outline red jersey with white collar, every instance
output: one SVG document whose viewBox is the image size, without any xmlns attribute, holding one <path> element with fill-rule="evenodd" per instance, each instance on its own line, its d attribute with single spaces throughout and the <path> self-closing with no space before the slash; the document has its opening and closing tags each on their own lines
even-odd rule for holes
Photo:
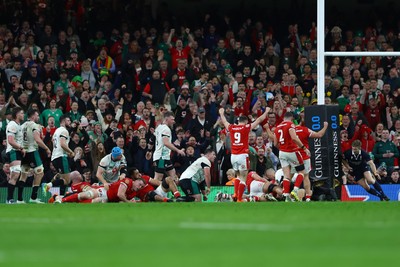
<svg viewBox="0 0 400 267">
<path fill-rule="evenodd" d="M 143 188 L 135 192 L 134 193 L 134 194 L 128 196 L 128 199 L 133 199 L 131 198 L 135 197 L 139 198 L 142 201 L 144 202 L 147 201 L 146 197 L 148 193 L 155 190 L 155 188 L 150 184 L 149 183 L 149 179 L 150 181 L 151 177 L 146 175 L 142 175 L 142 179 L 144 179 L 146 184 Z"/>
<path fill-rule="evenodd" d="M 242 125 L 231 124 L 228 128 L 230 136 L 231 142 L 231 154 L 235 155 L 244 154 L 248 154 L 249 143 L 248 141 L 249 133 L 251 129 L 251 125 L 250 124 Z"/>
<path fill-rule="evenodd" d="M 279 150 L 285 152 L 294 152 L 298 151 L 299 148 L 296 143 L 292 140 L 289 130 L 291 129 L 295 130 L 295 125 L 290 121 L 283 121 L 283 122 L 279 124 L 276 128 L 274 132 L 275 136 L 276 137 L 279 144 Z"/>
<path fill-rule="evenodd" d="M 125 195 L 128 196 L 136 192 L 133 189 L 133 180 L 129 178 L 125 178 L 121 180 L 119 180 L 111 184 L 110 185 L 108 190 L 107 191 L 108 202 L 119 202 L 120 200 L 118 196 L 118 190 L 120 186 L 126 186 L 127 188 Z"/>
</svg>

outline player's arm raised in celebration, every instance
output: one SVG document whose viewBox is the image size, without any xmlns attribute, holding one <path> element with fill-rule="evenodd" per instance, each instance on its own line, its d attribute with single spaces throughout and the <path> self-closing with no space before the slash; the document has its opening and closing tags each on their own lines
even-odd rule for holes
<svg viewBox="0 0 400 267">
<path fill-rule="evenodd" d="M 253 129 L 257 127 L 258 125 L 266 119 L 268 113 L 269 113 L 271 109 L 268 106 L 265 110 L 265 112 L 253 122 L 251 124 L 251 129 Z"/>
<path fill-rule="evenodd" d="M 230 124 L 226 119 L 225 114 L 224 116 L 225 111 L 224 108 L 220 108 L 219 110 L 219 114 L 222 122 L 223 122 L 225 128 L 228 130 Z"/>
<path fill-rule="evenodd" d="M 322 138 L 324 135 L 327 129 L 329 124 L 327 123 L 329 122 L 324 122 L 324 126 L 321 130 L 317 132 L 313 132 L 310 136 L 312 138 Z"/>
<path fill-rule="evenodd" d="M 268 135 L 268 137 L 269 139 L 274 140 L 274 135 L 270 128 L 268 123 L 266 123 L 263 128 L 265 129 Z"/>
</svg>

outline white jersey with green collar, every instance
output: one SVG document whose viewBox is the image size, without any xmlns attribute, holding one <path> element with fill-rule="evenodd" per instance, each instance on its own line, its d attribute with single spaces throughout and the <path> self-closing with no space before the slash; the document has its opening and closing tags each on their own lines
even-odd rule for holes
<svg viewBox="0 0 400 267">
<path fill-rule="evenodd" d="M 206 168 L 210 168 L 211 166 L 211 162 L 204 156 L 202 156 L 195 161 L 181 174 L 180 179 L 181 180 L 186 179 L 190 179 L 195 182 L 199 184 L 203 181 L 205 180 L 204 169 Z"/>
<path fill-rule="evenodd" d="M 66 144 L 68 145 L 70 138 L 69 133 L 65 127 L 61 126 L 58 128 L 57 128 L 54 134 L 52 139 L 53 143 L 53 149 L 51 159 L 52 161 L 57 158 L 64 156 L 68 155 L 67 154 L 61 146 L 60 142 L 61 138 L 65 138 L 66 140 Z"/>
<path fill-rule="evenodd" d="M 165 124 L 161 124 L 156 128 L 155 133 L 156 141 L 155 146 L 155 150 L 153 156 L 153 161 L 159 160 L 161 159 L 166 160 L 170 160 L 170 158 L 171 150 L 167 147 L 164 145 L 163 138 L 167 137 L 171 143 L 172 137 L 171 129 Z"/>
<path fill-rule="evenodd" d="M 7 125 L 6 129 L 6 133 L 7 147 L 6 152 L 10 152 L 12 150 L 16 150 L 9 144 L 8 139 L 9 136 L 13 136 L 16 143 L 22 146 L 23 138 L 22 132 L 21 125 L 16 122 L 17 121 L 11 120 Z"/>
</svg>

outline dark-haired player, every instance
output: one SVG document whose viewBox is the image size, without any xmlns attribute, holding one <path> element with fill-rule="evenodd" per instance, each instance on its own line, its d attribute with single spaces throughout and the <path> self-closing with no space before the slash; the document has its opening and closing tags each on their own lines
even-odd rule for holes
<svg viewBox="0 0 400 267">
<path fill-rule="evenodd" d="M 245 190 L 246 186 L 246 178 L 248 173 L 249 163 L 248 155 L 249 149 L 249 144 L 248 139 L 250 131 L 256 128 L 266 117 L 271 108 L 267 107 L 264 113 L 253 122 L 248 124 L 248 118 L 244 116 L 240 116 L 237 124 L 230 124 L 226 119 L 224 114 L 225 112 L 224 108 L 219 108 L 219 113 L 222 121 L 225 127 L 229 132 L 230 136 L 231 148 L 231 160 L 232 166 L 238 176 L 240 183 L 238 187 L 238 191 L 237 200 L 238 202 L 242 201 L 243 194 Z"/>
</svg>

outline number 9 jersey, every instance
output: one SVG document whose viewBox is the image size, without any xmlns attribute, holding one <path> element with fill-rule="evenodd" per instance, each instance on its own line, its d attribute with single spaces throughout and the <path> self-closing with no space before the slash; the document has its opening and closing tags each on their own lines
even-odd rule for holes
<svg viewBox="0 0 400 267">
<path fill-rule="evenodd" d="M 248 154 L 249 150 L 249 144 L 248 140 L 250 131 L 251 130 L 251 126 L 250 124 L 242 125 L 230 124 L 228 129 L 229 131 L 231 142 L 231 154 L 235 155 L 244 154 Z"/>
</svg>

